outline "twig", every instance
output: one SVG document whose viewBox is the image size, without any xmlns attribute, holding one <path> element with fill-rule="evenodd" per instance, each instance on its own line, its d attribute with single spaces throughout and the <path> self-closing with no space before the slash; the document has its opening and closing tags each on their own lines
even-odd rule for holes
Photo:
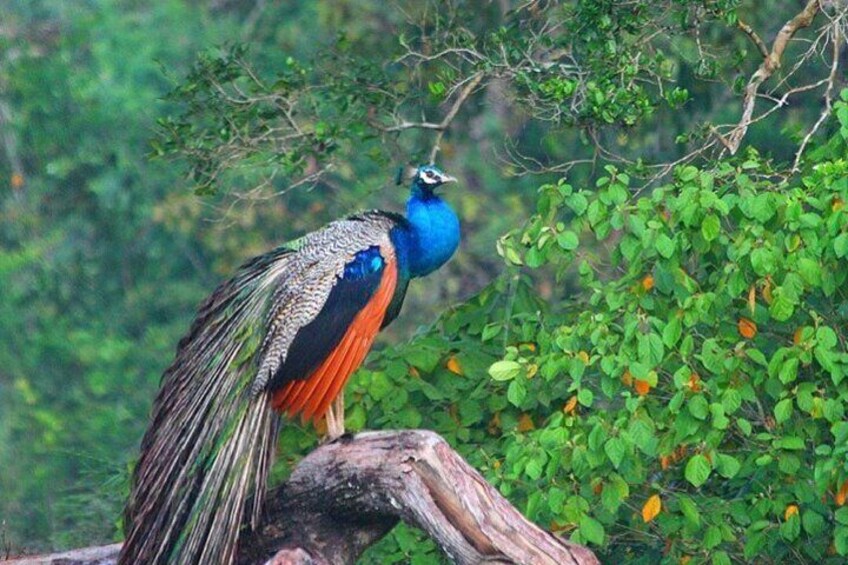
<svg viewBox="0 0 848 565">
<path fill-rule="evenodd" d="M 454 102 L 452 106 L 442 121 L 439 125 L 438 131 L 429 155 L 428 162 L 432 164 L 440 148 L 441 142 L 446 131 L 458 113 L 463 104 L 484 78 L 484 73 L 478 72 L 471 77 Z"/>
<path fill-rule="evenodd" d="M 841 33 L 839 22 L 835 22 L 833 26 L 832 49 L 832 59 L 831 70 L 827 82 L 827 86 L 824 96 L 825 105 L 818 119 L 813 126 L 807 133 L 803 139 L 796 153 L 793 165 L 792 172 L 796 172 L 800 170 L 800 162 L 806 147 L 813 136 L 824 122 L 829 116 L 832 110 L 832 96 L 836 80 L 837 72 L 839 64 Z"/>
<path fill-rule="evenodd" d="M 395 125 L 382 128 L 384 132 L 397 132 L 409 129 L 427 129 L 440 131 L 444 128 L 441 123 L 428 122 L 424 121 L 420 122 L 410 122 L 405 120 Z"/>
</svg>

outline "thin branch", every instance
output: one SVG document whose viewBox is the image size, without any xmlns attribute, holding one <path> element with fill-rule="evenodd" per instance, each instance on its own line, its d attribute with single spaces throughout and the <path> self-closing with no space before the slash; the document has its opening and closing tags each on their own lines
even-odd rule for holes
<svg viewBox="0 0 848 565">
<path fill-rule="evenodd" d="M 766 45 L 753 28 L 749 25 L 738 19 L 737 23 L 737 27 L 747 34 L 754 44 L 755 44 L 763 58 L 767 58 L 769 55 L 769 51 Z"/>
<path fill-rule="evenodd" d="M 825 105 L 818 119 L 814 125 L 807 133 L 803 139 L 796 153 L 792 171 L 796 172 L 800 170 L 800 165 L 801 159 L 808 143 L 831 113 L 832 109 L 832 96 L 837 77 L 837 73 L 839 65 L 839 60 L 841 36 L 841 30 L 838 22 L 834 22 L 833 26 L 832 49 L 832 59 L 831 70 L 827 82 L 827 87 L 824 95 Z"/>
<path fill-rule="evenodd" d="M 446 131 L 468 98 L 481 82 L 484 77 L 484 73 L 478 72 L 470 78 L 454 102 L 452 106 L 442 121 L 429 155 L 428 162 L 432 164 L 435 160 L 437 154 L 440 149 L 441 142 Z"/>
<path fill-rule="evenodd" d="M 443 127 L 441 123 L 428 122 L 424 121 L 420 122 L 412 122 L 404 120 L 396 125 L 382 128 L 384 132 L 390 133 L 391 132 L 398 132 L 410 129 L 425 129 L 441 131 Z"/>
</svg>

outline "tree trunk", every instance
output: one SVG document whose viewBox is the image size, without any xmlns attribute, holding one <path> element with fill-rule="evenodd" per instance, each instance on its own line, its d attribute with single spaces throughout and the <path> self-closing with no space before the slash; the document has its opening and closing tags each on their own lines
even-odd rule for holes
<svg viewBox="0 0 848 565">
<path fill-rule="evenodd" d="M 290 478 L 283 486 L 268 494 L 265 523 L 258 531 L 244 534 L 240 542 L 240 563 L 305 564 L 353 564 L 364 550 L 381 538 L 400 520 L 424 530 L 453 562 L 463 564 L 495 562 L 562 565 L 599 563 L 593 553 L 586 548 L 558 538 L 528 521 L 436 434 L 428 431 L 367 432 L 342 438 L 317 448 L 300 462 Z M 113 564 L 120 546 L 116 544 L 12 562 L 16 565 L 23 563 Z"/>
</svg>

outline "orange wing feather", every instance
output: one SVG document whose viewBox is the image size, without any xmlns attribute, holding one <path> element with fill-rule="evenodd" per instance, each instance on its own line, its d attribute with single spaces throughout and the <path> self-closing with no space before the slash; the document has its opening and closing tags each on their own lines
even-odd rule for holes
<svg viewBox="0 0 848 565">
<path fill-rule="evenodd" d="M 380 284 L 371 299 L 354 319 L 337 346 L 315 370 L 304 380 L 292 381 L 275 393 L 271 401 L 274 408 L 291 418 L 302 411 L 304 420 L 318 421 L 324 416 L 333 400 L 341 391 L 351 374 L 361 365 L 370 349 L 378 332 L 397 285 L 397 267 L 393 257 L 386 262 Z"/>
</svg>

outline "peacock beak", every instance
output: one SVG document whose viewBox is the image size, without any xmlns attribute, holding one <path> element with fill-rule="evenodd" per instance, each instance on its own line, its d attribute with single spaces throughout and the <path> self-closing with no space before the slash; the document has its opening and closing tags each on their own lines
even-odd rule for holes
<svg viewBox="0 0 848 565">
<path fill-rule="evenodd" d="M 442 175 L 441 179 L 441 183 L 443 184 L 455 182 L 458 182 L 458 179 L 452 176 L 448 175 Z"/>
</svg>

